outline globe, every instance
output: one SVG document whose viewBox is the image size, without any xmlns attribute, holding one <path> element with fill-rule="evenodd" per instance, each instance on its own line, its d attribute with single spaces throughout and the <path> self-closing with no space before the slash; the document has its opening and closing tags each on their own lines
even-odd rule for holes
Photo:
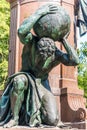
<svg viewBox="0 0 87 130">
<path fill-rule="evenodd" d="M 55 41 L 61 41 L 61 40 L 70 30 L 70 17 L 69 15 L 63 7 L 59 6 L 58 7 L 58 11 L 54 14 L 47 14 L 40 18 L 35 24 L 33 28 L 36 35 L 40 38 L 44 37 L 48 37 L 54 40 Z"/>
</svg>

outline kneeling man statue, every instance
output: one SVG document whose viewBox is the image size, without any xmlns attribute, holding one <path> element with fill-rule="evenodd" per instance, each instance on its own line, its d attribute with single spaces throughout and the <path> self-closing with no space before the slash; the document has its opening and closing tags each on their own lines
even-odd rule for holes
<svg viewBox="0 0 87 130">
<path fill-rule="evenodd" d="M 22 24 L 20 26 L 18 30 L 18 35 L 20 40 L 24 45 L 22 56 L 22 66 L 21 71 L 17 73 L 10 76 L 7 81 L 7 86 L 1 98 L 0 103 L 0 125 L 8 128 L 13 126 L 20 125 L 26 125 L 30 127 L 47 126 L 58 126 L 59 122 L 60 122 L 60 118 L 55 98 L 51 91 L 51 89 L 49 85 L 48 76 L 49 72 L 56 66 L 61 63 L 67 66 L 74 66 L 78 65 L 79 61 L 77 54 L 73 47 L 66 40 L 69 34 L 70 30 L 70 18 L 68 14 L 63 7 L 57 5 L 51 4 L 48 4 L 41 6 L 36 12 L 24 20 Z M 55 42 L 56 41 L 60 42 L 63 46 L 67 52 L 63 52 L 56 47 Z M 33 34 L 31 31 L 32 28 L 35 33 Z"/>
</svg>

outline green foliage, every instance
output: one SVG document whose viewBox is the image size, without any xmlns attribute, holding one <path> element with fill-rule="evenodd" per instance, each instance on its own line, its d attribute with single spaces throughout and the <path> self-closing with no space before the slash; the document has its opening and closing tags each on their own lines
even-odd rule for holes
<svg viewBox="0 0 87 130">
<path fill-rule="evenodd" d="M 83 75 L 83 83 L 85 94 L 86 99 L 87 97 L 87 69 Z"/>
<path fill-rule="evenodd" d="M 78 83 L 80 88 L 84 89 L 86 99 L 87 97 L 87 42 L 83 42 L 85 43 L 81 43 L 81 47 L 78 51 L 80 62 L 78 69 L 78 73 L 79 71 L 78 76 Z"/>
<path fill-rule="evenodd" d="M 10 6 L 8 2 L 5 1 L 7 0 L 0 0 L 0 89 L 3 89 L 5 80 L 7 76 L 8 64 L 8 46 L 9 32 L 10 18 Z"/>
</svg>

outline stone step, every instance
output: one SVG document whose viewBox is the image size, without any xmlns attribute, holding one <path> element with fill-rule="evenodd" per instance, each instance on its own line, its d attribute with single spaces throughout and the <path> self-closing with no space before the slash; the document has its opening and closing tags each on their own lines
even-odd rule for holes
<svg viewBox="0 0 87 130">
<path fill-rule="evenodd" d="M 62 129 L 64 128 L 52 127 L 43 127 L 45 128 L 41 127 L 33 127 L 31 128 L 27 126 L 17 126 L 10 128 L 6 128 L 0 127 L 0 130 L 9 130 L 7 129 L 12 130 L 87 130 L 87 120 L 85 121 L 79 122 L 75 122 L 71 123 L 71 122 L 64 123 L 65 125 L 73 127 L 70 129 L 66 128 Z"/>
<path fill-rule="evenodd" d="M 63 129 L 57 128 L 59 127 L 47 128 L 33 128 L 20 126 L 16 126 L 11 128 L 6 128 L 0 127 L 0 130 L 68 130 L 68 128 Z M 71 128 L 73 129 L 69 129 L 72 130 L 79 130 L 76 128 Z"/>
</svg>

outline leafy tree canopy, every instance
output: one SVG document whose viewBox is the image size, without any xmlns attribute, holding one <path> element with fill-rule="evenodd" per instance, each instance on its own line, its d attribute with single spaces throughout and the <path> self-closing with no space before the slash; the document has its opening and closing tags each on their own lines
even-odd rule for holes
<svg viewBox="0 0 87 130">
<path fill-rule="evenodd" d="M 7 75 L 8 65 L 8 46 L 9 32 L 10 18 L 10 6 L 8 2 L 5 1 L 7 0 L 0 0 L 0 88 L 1 90 L 4 86 L 5 79 Z"/>
<path fill-rule="evenodd" d="M 78 83 L 81 89 L 82 88 L 83 88 L 85 93 L 85 97 L 87 98 L 87 42 L 83 42 L 85 43 L 81 43 L 81 46 L 79 50 L 78 50 L 80 62 L 78 69 L 78 73 L 79 71 L 78 76 Z"/>
</svg>

